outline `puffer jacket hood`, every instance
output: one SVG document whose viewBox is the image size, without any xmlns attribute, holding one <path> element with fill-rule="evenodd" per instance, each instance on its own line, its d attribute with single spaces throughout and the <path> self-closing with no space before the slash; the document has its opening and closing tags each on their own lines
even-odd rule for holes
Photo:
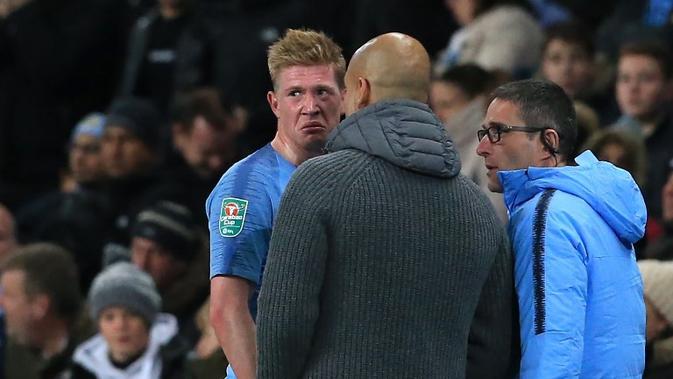
<svg viewBox="0 0 673 379">
<path fill-rule="evenodd" d="M 502 171 L 498 173 L 500 180 L 503 185 L 505 202 L 510 212 L 535 195 L 547 189 L 556 189 L 579 197 L 588 203 L 623 241 L 629 243 L 634 243 L 644 236 L 647 213 L 643 197 L 636 183 L 628 172 L 615 166 L 608 162 L 599 161 L 590 151 L 586 151 L 575 159 L 578 166 L 569 166 L 557 168 L 549 168 L 531 167 L 522 170 Z"/>
<path fill-rule="evenodd" d="M 441 122 L 434 114 L 427 105 L 413 100 L 398 99 L 377 102 L 347 117 L 331 134 L 326 145 L 327 152 L 332 152 L 345 149 L 356 149 L 381 158 L 397 166 L 420 173 L 438 177 L 449 178 L 458 175 L 460 168 L 460 161 L 458 155 Z"/>
</svg>

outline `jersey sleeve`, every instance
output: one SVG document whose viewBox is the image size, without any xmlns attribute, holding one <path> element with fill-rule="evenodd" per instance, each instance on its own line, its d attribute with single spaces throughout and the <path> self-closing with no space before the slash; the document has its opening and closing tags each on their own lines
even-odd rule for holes
<svg viewBox="0 0 673 379">
<path fill-rule="evenodd" d="M 223 180 L 215 188 L 206 201 L 210 239 L 210 278 L 217 276 L 234 276 L 244 278 L 257 285 L 259 284 L 270 239 L 272 223 L 272 209 L 271 202 L 263 181 L 250 180 L 241 185 L 231 181 Z"/>
</svg>

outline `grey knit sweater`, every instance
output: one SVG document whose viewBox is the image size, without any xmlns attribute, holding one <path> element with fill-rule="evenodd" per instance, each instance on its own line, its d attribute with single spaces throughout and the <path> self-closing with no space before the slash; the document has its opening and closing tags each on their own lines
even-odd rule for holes
<svg viewBox="0 0 673 379">
<path fill-rule="evenodd" d="M 485 196 L 468 180 L 459 174 L 460 162 L 440 122 L 425 104 L 404 100 L 376 103 L 346 118 L 331 135 L 327 147 L 330 154 L 307 161 L 296 172 L 285 191 L 273 232 L 259 303 L 258 324 L 258 378 L 492 378 L 503 377 L 512 361 L 513 321 L 513 290 L 512 263 L 506 236 Z"/>
</svg>

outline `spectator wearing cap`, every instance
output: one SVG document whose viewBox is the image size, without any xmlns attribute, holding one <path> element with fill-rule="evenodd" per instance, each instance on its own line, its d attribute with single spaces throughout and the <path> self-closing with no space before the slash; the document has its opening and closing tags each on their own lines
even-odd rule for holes
<svg viewBox="0 0 673 379">
<path fill-rule="evenodd" d="M 177 322 L 174 316 L 168 314 L 160 313 L 161 299 L 151 277 L 138 269 L 135 265 L 125 262 L 119 262 L 110 266 L 96 277 L 89 292 L 88 301 L 91 318 L 97 323 L 99 333 L 77 347 L 73 357 L 72 379 L 104 378 L 113 379 L 139 379 L 184 378 L 186 345 L 178 336 Z"/>
<path fill-rule="evenodd" d="M 673 297 L 670 290 L 673 286 L 673 262 L 669 261 L 649 260 L 638 261 L 644 284 L 644 292 L 647 315 L 647 363 L 644 378 L 673 378 L 673 351 L 670 347 L 673 342 L 670 337 L 670 331 L 673 324 Z"/>
<path fill-rule="evenodd" d="M 83 118 L 75 127 L 71 135 L 68 154 L 69 164 L 69 175 L 62 179 L 61 187 L 63 192 L 73 192 L 79 189 L 93 187 L 94 189 L 104 176 L 103 163 L 100 152 L 101 139 L 103 134 L 103 129 L 105 121 L 105 115 L 101 113 L 91 113 Z"/>
<path fill-rule="evenodd" d="M 171 184 L 162 182 L 162 178 L 158 170 L 163 154 L 163 141 L 165 137 L 161 116 L 154 106 L 148 100 L 132 97 L 126 97 L 114 101 L 108 111 L 101 144 L 101 153 L 108 178 L 106 189 L 106 195 L 109 203 L 114 212 L 114 227 L 110 242 L 124 246 L 128 244 L 130 228 L 137 213 L 144 208 L 169 197 L 172 192 Z"/>
<path fill-rule="evenodd" d="M 195 314 L 207 298 L 209 289 L 208 273 L 208 251 L 202 234 L 198 229 L 191 212 L 186 208 L 176 203 L 165 201 L 140 212 L 132 229 L 131 248 L 131 259 L 134 264 L 152 277 L 164 301 L 162 311 L 176 315 L 180 323 L 181 333 L 193 343 L 197 338 L 196 327 L 193 323 Z"/>
<path fill-rule="evenodd" d="M 162 128 L 161 115 L 150 102 L 139 98 L 128 97 L 119 99 L 112 103 L 108 111 L 103 134 L 102 149 L 106 172 L 111 178 L 117 178 L 140 174 L 145 172 L 157 164 L 161 156 Z"/>
<path fill-rule="evenodd" d="M 111 213 L 104 190 L 105 176 L 100 150 L 106 116 L 101 113 L 91 113 L 83 118 L 74 128 L 71 134 L 69 146 L 69 173 L 62 178 L 60 190 L 45 194 L 22 207 L 16 213 L 17 228 L 19 240 L 25 243 L 40 242 L 51 242 L 59 245 L 73 254 L 79 273 L 80 285 L 85 291 L 94 276 L 100 271 L 101 251 L 111 225 Z"/>
</svg>

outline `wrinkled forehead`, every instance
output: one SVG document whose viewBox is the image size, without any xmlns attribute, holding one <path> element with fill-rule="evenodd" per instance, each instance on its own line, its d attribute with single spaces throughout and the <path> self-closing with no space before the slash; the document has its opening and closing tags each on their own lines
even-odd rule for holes
<svg viewBox="0 0 673 379">
<path fill-rule="evenodd" d="M 309 88 L 319 86 L 325 86 L 339 88 L 339 82 L 337 79 L 338 72 L 334 64 L 319 64 L 317 65 L 294 65 L 282 68 L 278 76 L 276 85 L 278 89 L 283 89 L 293 87 Z"/>
</svg>

